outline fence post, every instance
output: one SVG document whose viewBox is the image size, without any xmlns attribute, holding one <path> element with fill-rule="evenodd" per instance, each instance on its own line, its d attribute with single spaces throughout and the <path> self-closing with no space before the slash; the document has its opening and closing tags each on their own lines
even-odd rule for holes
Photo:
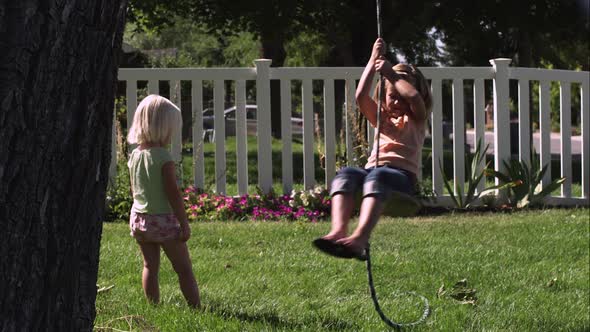
<svg viewBox="0 0 590 332">
<path fill-rule="evenodd" d="M 268 59 L 255 59 L 256 73 L 256 91 L 257 113 L 258 147 L 258 184 L 260 188 L 264 193 L 268 193 L 272 188 L 272 155 L 271 132 L 271 111 L 270 71 L 270 67 L 272 60 Z"/>
<path fill-rule="evenodd" d="M 174 160 L 176 172 L 177 180 L 177 184 L 180 188 L 184 188 L 183 178 L 182 155 L 182 116 L 180 116 L 180 123 L 177 129 L 173 134 L 171 148 L 172 156 Z M 170 98 L 171 102 L 177 106 L 179 113 L 182 114 L 181 109 L 181 84 L 179 80 L 170 80 Z"/>
<path fill-rule="evenodd" d="M 498 58 L 489 60 L 493 67 L 495 74 L 493 81 L 494 111 L 494 143 L 495 159 L 494 170 L 501 172 L 506 172 L 503 162 L 509 160 L 511 156 L 510 143 L 510 129 L 509 106 L 509 79 L 508 70 L 511 59 L 505 58 Z M 498 192 L 498 199 L 504 199 L 506 195 L 506 190 Z M 496 178 L 496 185 L 500 184 L 500 180 Z"/>
<path fill-rule="evenodd" d="M 587 75 L 580 87 L 581 111 L 582 142 L 582 150 L 581 154 L 582 164 L 582 197 L 587 199 L 590 198 L 590 132 L 590 80 Z"/>
<path fill-rule="evenodd" d="M 350 76 L 346 78 L 345 89 L 345 106 L 344 116 L 346 156 L 347 158 L 346 166 L 353 166 L 355 161 L 355 155 L 353 143 L 353 118 L 355 110 L 356 102 L 355 98 L 356 82 L 354 78 Z"/>
</svg>

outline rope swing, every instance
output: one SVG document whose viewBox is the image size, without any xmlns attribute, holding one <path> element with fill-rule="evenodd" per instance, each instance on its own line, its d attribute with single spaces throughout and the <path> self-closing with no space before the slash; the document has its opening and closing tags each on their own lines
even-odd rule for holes
<svg viewBox="0 0 590 332">
<path fill-rule="evenodd" d="M 384 323 L 397 330 L 401 330 L 402 328 L 414 326 L 420 324 L 425 321 L 430 312 L 430 307 L 427 298 L 421 295 L 411 292 L 402 293 L 420 298 L 424 304 L 424 310 L 422 316 L 416 321 L 408 323 L 399 323 L 391 320 L 384 314 L 379 304 L 373 281 L 371 265 L 370 248 L 368 243 L 365 252 L 369 286 L 371 295 L 375 309 Z M 384 92 L 383 75 L 381 72 L 378 89 L 377 123 L 377 141 L 376 162 L 374 167 L 377 168 L 379 164 L 379 152 L 381 124 L 381 111 Z M 377 30 L 378 38 L 382 38 L 381 15 L 381 0 L 376 0 Z"/>
</svg>

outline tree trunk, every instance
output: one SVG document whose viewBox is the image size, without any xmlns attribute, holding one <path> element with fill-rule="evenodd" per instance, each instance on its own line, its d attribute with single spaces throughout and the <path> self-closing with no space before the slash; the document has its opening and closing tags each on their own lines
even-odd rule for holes
<svg viewBox="0 0 590 332">
<path fill-rule="evenodd" d="M 517 53 L 518 63 L 512 65 L 516 65 L 520 67 L 533 67 L 532 45 L 530 33 L 527 29 L 522 28 L 518 35 L 518 44 Z"/>
<path fill-rule="evenodd" d="M 0 223 L 0 331 L 91 331 L 95 315 L 95 304 L 100 240 L 111 147 L 111 132 L 118 57 L 120 50 L 125 17 L 126 0 L 75 1 L 71 0 L 23 0 L 19 1 L 0 1 Z"/>
<path fill-rule="evenodd" d="M 272 32 L 267 32 L 261 31 L 261 55 L 263 58 L 272 60 L 271 67 L 279 67 L 283 66 L 286 56 L 286 52 L 284 46 L 284 39 L 280 34 Z M 277 138 L 281 138 L 281 119 L 280 80 L 271 80 L 270 86 L 271 90 L 271 129 L 273 137 Z"/>
</svg>

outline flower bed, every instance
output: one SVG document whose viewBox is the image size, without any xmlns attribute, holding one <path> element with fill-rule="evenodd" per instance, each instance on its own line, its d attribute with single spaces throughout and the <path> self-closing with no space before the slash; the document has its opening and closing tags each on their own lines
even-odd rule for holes
<svg viewBox="0 0 590 332">
<path fill-rule="evenodd" d="M 330 215 L 331 202 L 328 191 L 321 187 L 305 191 L 294 191 L 289 195 L 277 195 L 273 193 L 252 195 L 232 196 L 219 195 L 202 191 L 193 187 L 184 190 L 184 199 L 189 220 L 194 221 L 239 220 L 295 220 L 315 222 Z"/>
</svg>

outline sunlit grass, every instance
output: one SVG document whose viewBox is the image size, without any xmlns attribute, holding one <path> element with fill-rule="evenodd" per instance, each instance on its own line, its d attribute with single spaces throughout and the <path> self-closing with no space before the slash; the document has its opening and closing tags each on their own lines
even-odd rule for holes
<svg viewBox="0 0 590 332">
<path fill-rule="evenodd" d="M 372 248 L 375 282 L 384 311 L 393 319 L 407 321 L 419 317 L 422 309 L 406 297 L 395 298 L 392 293 L 398 291 L 414 291 L 428 297 L 433 312 L 416 331 L 586 331 L 590 329 L 590 296 L 589 273 L 590 209 L 552 209 L 523 211 L 512 213 L 461 213 L 411 218 L 383 218 L 374 233 Z M 387 329 L 373 309 L 367 286 L 365 265 L 361 262 L 335 259 L 321 254 L 310 246 L 311 240 L 327 232 L 330 223 L 220 222 L 192 224 L 193 237 L 188 241 L 194 270 L 201 287 L 204 312 L 196 312 L 189 309 L 181 295 L 176 277 L 168 261 L 163 257 L 160 278 L 162 304 L 153 306 L 146 303 L 141 288 L 141 257 L 126 224 L 104 224 L 98 284 L 102 286 L 115 285 L 111 290 L 98 293 L 96 327 L 141 331 L 150 330 L 171 331 L 382 331 Z M 476 290 L 477 305 L 464 304 L 448 296 L 449 289 L 460 279 L 467 279 L 468 285 Z M 447 291 L 438 298 L 437 293 L 442 284 Z"/>
</svg>

